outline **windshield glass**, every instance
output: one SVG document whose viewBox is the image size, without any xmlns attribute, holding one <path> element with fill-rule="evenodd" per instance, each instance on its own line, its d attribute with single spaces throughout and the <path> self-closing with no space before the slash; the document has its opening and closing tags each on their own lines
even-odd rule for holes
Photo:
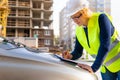
<svg viewBox="0 0 120 80">
<path fill-rule="evenodd" d="M 5 49 L 11 49 L 16 48 L 18 47 L 10 43 L 6 42 L 1 42 L 0 44 L 0 48 Z"/>
</svg>

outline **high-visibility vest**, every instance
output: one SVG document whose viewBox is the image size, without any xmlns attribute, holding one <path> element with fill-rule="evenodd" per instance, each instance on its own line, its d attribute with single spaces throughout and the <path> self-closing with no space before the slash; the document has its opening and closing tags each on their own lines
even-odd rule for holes
<svg viewBox="0 0 120 80">
<path fill-rule="evenodd" d="M 100 47 L 100 40 L 99 35 L 100 37 L 100 31 L 99 24 L 98 20 L 100 13 L 93 13 L 92 17 L 89 19 L 87 29 L 88 27 L 88 34 L 89 44 L 88 46 L 87 39 L 87 38 L 84 30 L 82 26 L 77 26 L 76 29 L 76 36 L 79 42 L 88 53 L 92 55 L 97 55 L 99 47 Z M 104 74 L 105 70 L 104 67 L 102 67 L 105 66 L 109 71 L 114 72 L 116 72 L 120 70 L 120 41 L 117 40 L 118 34 L 116 30 L 115 30 L 112 36 L 111 37 L 111 42 L 110 49 L 107 56 L 106 57 L 103 63 L 103 65 L 101 68 L 101 70 Z M 110 20 L 111 22 L 111 18 L 107 15 Z M 90 48 L 89 46 L 90 44 Z"/>
</svg>

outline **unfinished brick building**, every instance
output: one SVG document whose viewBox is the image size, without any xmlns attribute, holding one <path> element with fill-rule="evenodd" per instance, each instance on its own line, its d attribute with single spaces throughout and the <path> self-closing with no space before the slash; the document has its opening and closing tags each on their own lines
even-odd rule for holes
<svg viewBox="0 0 120 80">
<path fill-rule="evenodd" d="M 53 0 L 11 0 L 7 1 L 9 2 L 10 9 L 10 13 L 8 17 L 7 26 L 7 31 L 6 36 L 9 37 L 33 37 L 37 36 L 38 37 L 38 41 L 39 47 L 49 47 L 53 46 L 53 41 L 54 35 L 53 37 L 52 21 L 53 23 L 52 16 L 53 11 L 52 8 L 53 4 Z"/>
</svg>

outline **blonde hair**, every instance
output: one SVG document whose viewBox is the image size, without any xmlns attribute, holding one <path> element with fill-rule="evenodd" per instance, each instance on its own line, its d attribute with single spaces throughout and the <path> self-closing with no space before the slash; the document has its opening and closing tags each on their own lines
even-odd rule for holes
<svg viewBox="0 0 120 80">
<path fill-rule="evenodd" d="M 88 8 L 84 8 L 80 11 L 82 11 L 82 14 L 89 18 L 90 17 L 91 17 L 93 12 Z"/>
</svg>

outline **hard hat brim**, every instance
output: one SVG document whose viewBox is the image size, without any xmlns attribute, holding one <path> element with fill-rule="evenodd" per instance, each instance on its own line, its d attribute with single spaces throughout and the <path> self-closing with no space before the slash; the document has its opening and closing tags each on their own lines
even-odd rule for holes
<svg viewBox="0 0 120 80">
<path fill-rule="evenodd" d="M 67 14 L 67 17 L 70 17 L 78 12 L 84 8 L 79 8 L 75 10 L 74 11 Z"/>
</svg>

